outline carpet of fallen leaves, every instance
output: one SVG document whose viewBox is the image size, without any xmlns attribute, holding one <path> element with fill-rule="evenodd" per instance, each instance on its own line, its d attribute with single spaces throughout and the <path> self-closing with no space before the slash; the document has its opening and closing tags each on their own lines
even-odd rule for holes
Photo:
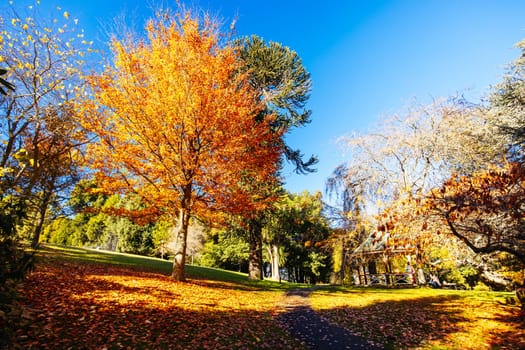
<svg viewBox="0 0 525 350">
<path fill-rule="evenodd" d="M 282 330 L 277 320 L 283 296 L 282 290 L 270 290 L 252 286 L 200 279 L 192 279 L 183 283 L 173 281 L 166 275 L 107 264 L 90 264 L 64 260 L 48 260 L 38 266 L 20 287 L 19 316 L 13 331 L 13 342 L 8 349 L 265 349 L 300 349 L 304 346 Z M 310 296 L 311 305 L 322 317 L 386 348 L 405 349 L 525 349 L 525 316 L 516 305 L 506 304 L 504 296 L 487 293 L 425 289 L 386 290 L 348 289 L 342 291 L 317 289 Z"/>
<path fill-rule="evenodd" d="M 300 347 L 299 343 L 283 332 L 277 325 L 274 319 L 278 311 L 275 306 L 282 296 L 282 291 L 263 290 L 252 287 L 205 280 L 191 280 L 183 283 L 175 282 L 165 275 L 106 265 L 93 265 L 68 262 L 40 264 L 20 288 L 22 309 L 21 322 L 15 331 L 15 348 L 24 349 L 272 349 L 292 349 Z"/>
<path fill-rule="evenodd" d="M 424 289 L 384 290 L 353 290 L 333 292 L 318 290 L 311 295 L 311 304 L 314 309 L 332 322 L 350 330 L 355 334 L 384 345 L 388 348 L 401 349 L 525 349 L 525 315 L 518 306 L 506 304 L 504 298 L 495 298 L 493 294 L 463 291 Z"/>
</svg>

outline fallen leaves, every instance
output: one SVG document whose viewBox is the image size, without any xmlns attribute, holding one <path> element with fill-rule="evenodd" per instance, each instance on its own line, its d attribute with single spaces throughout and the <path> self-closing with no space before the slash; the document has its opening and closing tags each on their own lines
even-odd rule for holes
<svg viewBox="0 0 525 350">
<path fill-rule="evenodd" d="M 279 306 L 282 302 L 282 291 L 266 290 L 254 286 L 201 279 L 193 279 L 186 283 L 175 282 L 166 275 L 103 264 L 90 264 L 80 262 L 44 259 L 21 287 L 20 314 L 18 326 L 14 329 L 15 343 L 9 348 L 18 349 L 257 349 L 295 349 L 303 347 L 279 326 L 278 316 L 287 309 Z M 508 349 L 525 348 L 524 318 L 517 305 L 503 305 L 506 295 L 461 291 L 430 290 L 421 288 L 397 290 L 349 289 L 340 292 L 317 290 L 310 295 L 311 306 L 321 317 L 375 343 L 395 348 L 442 349 Z"/>
<path fill-rule="evenodd" d="M 442 349 L 510 349 L 525 348 L 525 321 L 518 307 L 503 304 L 493 296 L 477 294 L 469 291 L 452 291 L 421 289 L 406 289 L 404 290 L 350 290 L 345 292 L 329 293 L 318 291 L 312 294 L 311 302 L 314 309 L 332 322 L 351 330 L 354 334 L 395 348 Z"/>
<path fill-rule="evenodd" d="M 16 348 L 31 349 L 55 349 L 59 348 L 92 349 L 143 349 L 147 348 L 180 349 L 254 349 L 295 348 L 298 344 L 283 332 L 274 322 L 275 306 L 281 296 L 281 292 L 261 290 L 254 288 L 240 288 L 232 284 L 196 280 L 186 283 L 175 282 L 165 275 L 105 265 L 71 264 L 46 264 L 30 275 L 20 291 L 23 298 L 21 302 L 32 322 L 21 325 L 16 331 Z"/>
</svg>

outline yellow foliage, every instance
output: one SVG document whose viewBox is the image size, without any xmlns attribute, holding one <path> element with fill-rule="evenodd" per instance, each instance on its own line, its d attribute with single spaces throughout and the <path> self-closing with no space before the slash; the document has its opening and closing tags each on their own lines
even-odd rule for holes
<svg viewBox="0 0 525 350">
<path fill-rule="evenodd" d="M 98 175 L 101 185 L 115 190 L 132 188 L 158 208 L 170 208 L 170 212 L 177 212 L 177 208 L 185 207 L 200 215 L 208 213 L 211 205 L 218 208 L 248 213 L 257 205 L 263 205 L 265 201 L 255 199 L 243 184 L 248 184 L 245 179 L 272 180 L 277 170 L 280 134 L 270 132 L 269 119 L 259 123 L 254 122 L 255 116 L 263 107 L 256 94 L 247 83 L 246 76 L 239 73 L 239 64 L 234 47 L 220 45 L 220 38 L 215 24 L 210 22 L 201 23 L 186 13 L 173 18 L 163 14 L 148 22 L 146 28 L 147 40 L 113 40 L 114 67 L 109 67 L 102 73 L 87 78 L 94 92 L 94 100 L 85 100 L 82 105 L 82 126 L 100 137 L 100 142 L 90 145 L 88 154 L 92 167 L 99 170 Z"/>
</svg>

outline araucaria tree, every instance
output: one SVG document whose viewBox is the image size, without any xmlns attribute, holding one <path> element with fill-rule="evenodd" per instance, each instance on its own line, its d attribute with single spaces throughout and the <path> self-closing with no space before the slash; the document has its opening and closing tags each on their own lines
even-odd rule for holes
<svg viewBox="0 0 525 350">
<path fill-rule="evenodd" d="M 109 191 L 135 192 L 148 204 L 150 211 L 170 217 L 177 228 L 177 242 L 172 277 L 177 280 L 185 280 L 184 270 L 188 228 L 191 217 L 208 218 L 219 210 L 243 215 L 256 210 L 265 201 L 258 201 L 254 193 L 242 189 L 250 186 L 239 186 L 244 182 L 270 181 L 276 174 L 280 152 L 281 132 L 272 132 L 270 125 L 275 119 L 270 117 L 254 122 L 263 107 L 257 94 L 248 82 L 246 74 L 241 72 L 237 51 L 220 32 L 217 23 L 207 17 L 199 20 L 188 13 L 163 12 L 146 24 L 146 39 L 128 38 L 112 40 L 113 65 L 88 78 L 93 90 L 93 99 L 87 99 L 82 106 L 83 127 L 98 136 L 98 142 L 92 144 L 88 152 L 100 186 Z"/>
<path fill-rule="evenodd" d="M 249 83 L 257 92 L 265 107 L 256 116 L 256 122 L 266 121 L 268 117 L 272 120 L 269 125 L 274 133 L 283 135 L 291 129 L 309 123 L 311 111 L 305 108 L 310 95 L 311 85 L 310 75 L 303 65 L 299 55 L 294 51 L 280 43 L 272 42 L 267 43 L 258 36 L 249 36 L 238 41 L 242 71 L 249 73 Z M 250 245 L 249 272 L 249 279 L 262 279 L 262 231 L 266 214 L 263 210 L 254 214 L 249 222 L 248 234 Z M 300 151 L 292 148 L 284 142 L 284 137 L 281 141 L 281 161 L 288 160 L 295 166 L 296 172 L 305 174 L 316 170 L 311 167 L 317 163 L 317 158 L 312 156 L 305 162 Z M 266 196 L 273 196 L 280 190 L 279 183 L 260 182 L 256 184 L 252 183 L 250 187 L 260 192 L 261 188 L 266 192 Z"/>
</svg>

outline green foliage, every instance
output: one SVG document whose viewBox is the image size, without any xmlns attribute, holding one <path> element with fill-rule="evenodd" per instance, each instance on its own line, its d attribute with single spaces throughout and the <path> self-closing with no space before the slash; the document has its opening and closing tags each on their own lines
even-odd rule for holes
<svg viewBox="0 0 525 350">
<path fill-rule="evenodd" d="M 282 256 L 286 258 L 283 266 L 287 271 L 284 277 L 290 281 L 299 282 L 322 280 L 326 280 L 331 268 L 331 263 L 327 246 L 325 241 L 328 237 L 330 232 L 327 221 L 322 214 L 324 207 L 320 193 L 312 194 L 305 192 L 298 194 L 285 194 L 275 206 L 273 212 L 269 215 L 263 231 L 264 242 L 271 246 L 276 245 L 283 248 Z"/>
<path fill-rule="evenodd" d="M 253 35 L 239 41 L 241 60 L 245 63 L 244 69 L 250 72 L 250 82 L 252 86 L 261 92 L 261 98 L 266 102 L 268 115 L 273 113 L 278 116 L 278 127 L 288 129 L 293 126 L 300 126 L 308 122 L 311 112 L 305 109 L 306 102 L 308 101 L 311 88 L 311 81 L 310 74 L 306 71 L 298 54 L 282 44 L 274 42 L 265 43 L 262 38 Z"/>
<path fill-rule="evenodd" d="M 474 291 L 481 292 L 487 292 L 491 291 L 491 288 L 483 283 L 481 282 L 477 282 L 477 283 L 473 288 Z"/>
<path fill-rule="evenodd" d="M 308 257 L 308 261 L 307 266 L 311 273 L 315 278 L 316 280 L 322 276 L 320 275 L 324 272 L 324 268 L 327 267 L 327 256 L 324 255 L 319 252 L 314 251 L 310 251 Z M 325 274 L 326 276 L 326 271 Z"/>
<path fill-rule="evenodd" d="M 67 227 L 70 221 L 70 219 L 63 217 L 58 217 L 45 226 L 42 233 L 42 241 L 49 243 L 49 242 L 54 243 L 67 245 L 67 236 L 64 236 L 63 233 L 59 234 L 63 227 Z"/>
<path fill-rule="evenodd" d="M 267 107 L 258 117 L 259 122 L 268 115 L 272 114 L 278 117 L 273 126 L 276 130 L 281 129 L 287 131 L 291 128 L 304 125 L 310 122 L 311 111 L 305 108 L 310 95 L 311 85 L 311 77 L 304 67 L 298 53 L 279 43 L 273 42 L 266 43 L 262 38 L 252 35 L 238 40 L 240 58 L 244 63 L 243 70 L 250 72 L 250 83 L 260 94 Z M 303 161 L 303 156 L 299 150 L 294 150 L 287 145 L 283 143 L 285 157 L 295 165 L 297 173 L 306 173 L 316 171 L 310 167 L 317 163 L 318 159 L 312 156 L 307 161 Z"/>
<path fill-rule="evenodd" d="M 152 227 L 151 225 L 146 225 L 142 226 L 135 224 L 127 218 L 123 217 L 110 217 L 106 222 L 106 229 L 110 236 L 116 237 L 118 238 L 116 247 L 116 251 L 136 254 L 147 255 L 151 254 L 152 252 L 153 245 L 151 233 Z"/>
<path fill-rule="evenodd" d="M 14 238 L 16 235 L 16 228 L 22 221 L 26 216 L 26 202 L 19 197 L 14 195 L 10 194 L 3 196 L 5 194 L 0 192 L 0 238 Z"/>
<path fill-rule="evenodd" d="M 459 273 L 462 277 L 462 284 L 471 288 L 475 286 L 478 282 L 480 273 L 479 273 L 478 269 L 471 265 L 464 265 L 466 266 L 461 266 L 458 270 Z"/>
<path fill-rule="evenodd" d="M 237 234 L 235 229 L 233 230 L 225 230 L 217 231 L 210 235 L 208 241 L 204 244 L 204 248 L 201 252 L 200 263 L 203 266 L 219 268 L 235 271 L 239 271 L 246 272 L 249 255 L 249 244 L 245 241 L 243 237 Z"/>
<path fill-rule="evenodd" d="M 152 244 L 154 248 L 153 255 L 164 258 L 164 257 L 168 257 L 171 252 L 171 250 L 168 245 L 173 239 L 173 225 L 171 221 L 160 218 L 155 224 L 152 228 L 151 232 L 151 236 Z"/>
<path fill-rule="evenodd" d="M 78 182 L 72 191 L 71 195 L 68 201 L 68 206 L 76 213 L 80 213 L 85 210 L 91 208 L 101 208 L 108 200 L 108 196 L 104 194 L 96 193 L 97 186 L 96 181 L 93 179 L 88 180 L 84 179 Z M 113 198 L 113 203 L 117 201 L 118 196 Z"/>
<path fill-rule="evenodd" d="M 123 208 L 128 210 L 139 209 L 143 206 L 139 199 L 133 196 L 123 197 L 116 195 L 109 196 L 95 193 L 96 184 L 92 181 L 80 181 L 74 189 L 68 204 L 77 214 L 71 218 L 62 218 L 47 225 L 44 229 L 45 242 L 75 246 L 79 247 L 83 246 L 100 247 L 110 250 L 147 255 L 154 253 L 154 241 L 152 236 L 154 224 L 138 225 L 122 214 L 117 215 L 116 209 Z M 116 215 L 111 215 L 114 210 Z"/>
</svg>

